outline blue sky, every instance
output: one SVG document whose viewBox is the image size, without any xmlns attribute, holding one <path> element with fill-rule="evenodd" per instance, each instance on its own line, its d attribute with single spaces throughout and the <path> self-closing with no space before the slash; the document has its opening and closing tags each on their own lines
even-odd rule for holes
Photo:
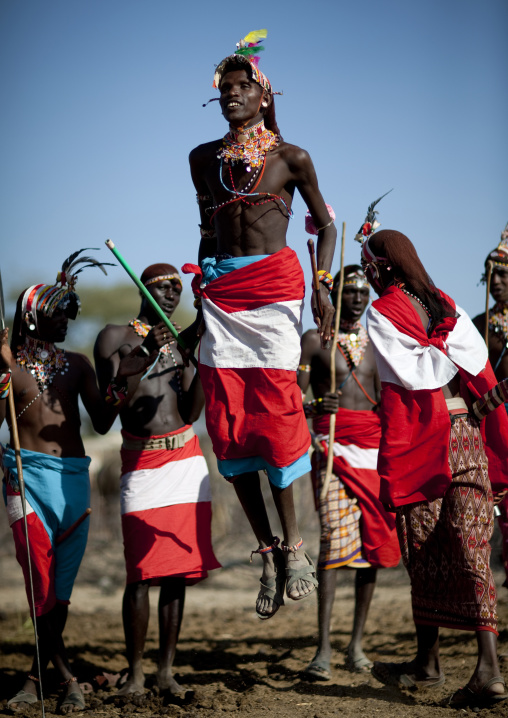
<svg viewBox="0 0 508 718">
<path fill-rule="evenodd" d="M 216 102 L 203 109 L 201 104 L 217 93 L 211 87 L 214 67 L 248 31 L 265 27 L 269 32 L 260 66 L 283 96 L 276 99 L 278 122 L 285 139 L 310 151 L 325 200 L 334 207 L 339 223 L 347 222 L 346 262 L 356 262 L 360 251 L 352 240 L 371 201 L 393 187 L 379 207 L 382 226 L 402 231 L 412 239 L 433 279 L 473 316 L 484 308 L 484 288 L 477 286 L 487 252 L 496 245 L 508 217 L 508 42 L 508 5 L 505 0 L 323 0 L 234 5 L 228 2 L 153 0 L 2 0 L 0 7 L 0 154 L 2 165 L 0 188 L 1 271 L 7 290 L 21 289 L 29 283 L 53 281 L 63 258 L 78 247 L 102 247 L 110 236 L 137 272 L 154 261 L 168 261 L 178 266 L 198 257 L 198 213 L 188 169 L 188 153 L 196 144 L 222 136 L 228 129 Z M 309 278 L 303 203 L 297 198 L 288 236 Z M 123 269 L 114 268 L 107 279 L 89 273 L 88 280 L 123 282 Z M 305 309 L 305 329 L 311 326 L 311 313 Z M 105 247 L 99 254 L 111 260 Z M 338 270 L 339 249 L 333 267 Z"/>
</svg>

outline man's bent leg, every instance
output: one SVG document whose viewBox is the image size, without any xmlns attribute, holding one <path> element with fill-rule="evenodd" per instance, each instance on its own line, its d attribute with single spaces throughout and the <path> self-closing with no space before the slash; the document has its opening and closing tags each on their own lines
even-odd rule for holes
<svg viewBox="0 0 508 718">
<path fill-rule="evenodd" d="M 179 577 L 167 577 L 162 579 L 161 584 L 158 610 L 159 616 L 159 663 L 157 675 L 157 685 L 161 691 L 168 691 L 174 695 L 180 695 L 185 693 L 184 689 L 176 682 L 172 675 L 172 668 L 183 615 L 185 596 L 185 578 Z"/>
<path fill-rule="evenodd" d="M 123 600 L 123 608 L 122 612 L 126 646 L 126 655 L 129 666 L 129 674 L 126 682 L 118 692 L 118 695 L 125 695 L 143 692 L 145 679 L 142 663 L 149 618 L 149 581 L 142 581 L 126 585 Z"/>
</svg>

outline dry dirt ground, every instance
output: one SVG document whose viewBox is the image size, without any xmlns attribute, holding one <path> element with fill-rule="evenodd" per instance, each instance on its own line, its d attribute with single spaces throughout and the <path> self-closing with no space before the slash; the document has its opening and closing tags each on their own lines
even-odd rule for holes
<svg viewBox="0 0 508 718">
<path fill-rule="evenodd" d="M 378 683 L 373 677 L 348 673 L 344 667 L 344 654 L 352 624 L 353 600 L 353 571 L 342 570 L 334 611 L 332 642 L 335 652 L 331 682 L 307 683 L 299 675 L 314 655 L 317 635 L 316 596 L 297 603 L 289 601 L 271 620 L 261 622 L 253 610 L 260 570 L 259 556 L 249 565 L 249 551 L 254 547 L 245 520 L 234 515 L 234 530 L 214 541 L 217 555 L 224 567 L 187 592 L 185 615 L 174 670 L 178 681 L 188 690 L 185 702 L 169 702 L 152 687 L 157 658 L 157 589 L 151 589 L 151 616 L 145 659 L 147 694 L 126 703 L 115 699 L 114 687 L 86 694 L 86 715 L 92 718 L 141 718 L 145 715 L 190 718 L 209 718 L 227 713 L 254 718 L 328 718 L 332 716 L 403 717 L 434 718 L 473 715 L 473 711 L 456 711 L 444 705 L 445 699 L 466 682 L 475 665 L 475 639 L 473 634 L 443 630 L 441 645 L 446 684 L 432 692 L 407 693 Z M 94 509 L 89 544 L 74 591 L 64 638 L 79 682 L 89 681 L 104 671 L 115 674 L 126 667 L 120 611 L 124 570 L 116 503 L 111 511 Z M 10 532 L 4 518 L 0 516 L 0 716 L 7 715 L 6 701 L 20 688 L 31 661 L 34 639 L 20 570 L 13 555 Z M 414 629 L 411 617 L 409 586 L 404 568 L 381 571 L 366 630 L 364 650 L 371 659 L 398 661 L 414 655 Z M 508 652 L 508 590 L 500 587 L 504 577 L 494 544 L 494 564 L 499 597 L 499 653 Z M 57 713 L 59 687 L 54 671 L 50 670 L 44 685 L 46 714 Z M 315 559 L 318 547 L 317 524 L 314 516 L 305 525 L 306 548 Z M 484 716 L 508 717 L 508 704 L 480 712 Z M 29 709 L 30 718 L 41 715 L 41 703 Z M 502 672 L 508 684 L 508 662 L 502 662 Z M 304 495 L 300 502 L 306 504 L 310 498 Z"/>
</svg>

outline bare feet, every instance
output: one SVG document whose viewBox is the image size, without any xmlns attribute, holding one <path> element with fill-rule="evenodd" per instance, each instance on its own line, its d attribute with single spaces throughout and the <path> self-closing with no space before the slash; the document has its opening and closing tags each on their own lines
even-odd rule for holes
<svg viewBox="0 0 508 718">
<path fill-rule="evenodd" d="M 310 595 L 316 588 L 318 584 L 316 576 L 316 570 L 308 554 L 298 550 L 296 551 L 285 551 L 284 556 L 286 564 L 287 585 L 286 590 L 287 596 L 293 600 L 300 600 Z"/>
<path fill-rule="evenodd" d="M 161 693 L 169 693 L 176 697 L 183 698 L 187 692 L 185 688 L 180 685 L 173 677 L 170 668 L 169 671 L 159 671 L 157 674 L 157 685 Z"/>
<path fill-rule="evenodd" d="M 8 701 L 7 706 L 12 712 L 25 712 L 29 705 L 32 705 L 38 701 L 36 682 L 28 676 L 21 690 L 12 698 Z"/>
<path fill-rule="evenodd" d="M 125 682 L 117 692 L 116 696 L 140 695 L 144 693 L 145 677 L 141 671 L 140 673 L 131 674 L 129 673 Z"/>
</svg>

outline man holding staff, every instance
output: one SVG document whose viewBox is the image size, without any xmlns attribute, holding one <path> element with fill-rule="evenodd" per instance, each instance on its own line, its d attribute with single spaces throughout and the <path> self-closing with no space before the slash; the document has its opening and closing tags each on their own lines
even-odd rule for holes
<svg viewBox="0 0 508 718">
<path fill-rule="evenodd" d="M 328 297 L 332 281 L 329 273 L 337 234 L 318 187 L 314 168 L 307 152 L 282 140 L 276 121 L 272 86 L 257 64 L 258 40 L 266 36 L 266 30 L 248 34 L 240 43 L 237 53 L 224 59 L 215 70 L 214 86 L 220 91 L 219 103 L 230 128 L 225 137 L 196 147 L 190 154 L 191 173 L 197 193 L 201 222 L 200 266 L 186 265 L 184 271 L 196 273 L 192 284 L 200 305 L 196 322 L 183 334 L 188 346 L 193 346 L 201 335 L 200 372 L 205 392 L 207 426 L 222 475 L 232 482 L 259 544 L 256 551 L 263 559 L 261 586 L 255 608 L 260 619 L 271 618 L 284 602 L 284 589 L 289 599 L 301 600 L 314 591 L 317 583 L 312 561 L 303 551 L 293 503 L 292 482 L 310 469 L 307 451 L 311 442 L 295 377 L 300 355 L 301 311 L 304 292 L 303 274 L 295 252 L 286 246 L 286 232 L 294 193 L 297 188 L 306 202 L 318 230 L 317 258 L 321 281 L 322 315 L 317 314 L 316 295 L 313 299 L 313 311 L 323 345 L 330 340 L 333 309 Z M 282 552 L 270 526 L 260 487 L 258 470 L 266 470 L 283 531 Z"/>
<path fill-rule="evenodd" d="M 180 697 L 185 691 L 173 678 L 172 669 L 183 613 L 186 587 L 206 578 L 207 571 L 219 567 L 211 545 L 211 499 L 208 470 L 192 425 L 198 418 L 204 402 L 199 375 L 177 361 L 178 353 L 173 351 L 171 335 L 150 302 L 143 295 L 138 317 L 123 326 L 108 325 L 98 336 L 95 348 L 96 368 L 101 388 L 120 409 L 123 439 L 122 450 L 121 509 L 127 579 L 123 602 L 123 617 L 129 673 L 126 682 L 119 690 L 119 696 L 143 692 L 145 680 L 142 663 L 149 616 L 149 586 L 160 585 L 159 608 L 159 663 L 156 681 L 160 690 Z M 141 282 L 167 317 L 171 317 L 180 301 L 182 283 L 177 271 L 172 265 L 160 263 L 148 266 L 141 276 Z M 126 370 L 130 377 L 122 382 L 116 379 L 119 370 Z"/>
<path fill-rule="evenodd" d="M 378 498 L 380 480 L 376 470 L 380 433 L 380 422 L 375 409 L 379 399 L 380 386 L 372 349 L 365 329 L 359 321 L 369 301 L 369 285 L 359 265 L 345 266 L 339 329 L 335 362 L 337 393 L 330 393 L 330 373 L 331 351 L 322 347 L 315 332 L 310 330 L 303 335 L 298 381 L 303 393 L 312 385 L 314 399 L 304 405 L 306 416 L 312 418 L 314 430 L 321 449 L 314 452 L 312 478 L 321 527 L 320 551 L 318 569 L 318 608 L 319 642 L 316 655 L 303 673 L 304 677 L 317 680 L 330 680 L 332 651 L 330 643 L 330 627 L 337 580 L 337 568 L 355 568 L 355 609 L 352 636 L 346 652 L 346 668 L 353 672 L 368 672 L 373 664 L 364 654 L 362 646 L 363 632 L 375 586 L 377 567 L 397 566 L 400 556 L 393 515 L 386 512 Z M 333 472 L 325 497 L 320 497 L 325 478 L 328 452 L 329 422 L 331 413 L 336 413 Z M 339 272 L 334 279 L 332 302 L 337 307 Z"/>
<path fill-rule="evenodd" d="M 497 378 L 500 382 L 508 376 L 508 224 L 501 234 L 500 242 L 488 255 L 485 261 L 485 273 L 482 278 L 487 287 L 486 307 L 488 308 L 489 293 L 496 302 L 491 309 L 476 316 L 473 321 L 487 343 L 490 360 Z M 502 536 L 502 554 L 505 571 L 507 577 L 503 585 L 508 588 L 508 495 L 499 504 L 499 512 L 498 521 Z M 504 406 L 508 410 L 508 403 Z"/>
<path fill-rule="evenodd" d="M 23 569 L 29 603 L 33 611 L 30 580 L 33 585 L 41 671 L 52 661 L 64 686 L 64 694 L 60 709 L 63 714 L 83 710 L 85 706 L 82 692 L 69 664 L 62 636 L 65 626 L 72 589 L 86 545 L 89 524 L 88 515 L 90 492 L 88 469 L 90 459 L 86 457 L 80 433 L 79 399 L 81 399 L 96 431 L 105 434 L 118 414 L 116 409 L 105 404 L 98 389 L 93 368 L 85 356 L 56 347 L 66 336 L 69 319 L 75 319 L 80 305 L 75 289 L 77 267 L 84 261 L 101 267 L 95 259 L 76 257 L 77 253 L 65 261 L 55 285 L 40 284 L 29 287 L 18 298 L 10 349 L 7 329 L 2 332 L 0 358 L 0 421 L 7 419 L 11 429 L 11 445 L 14 449 L 12 417 L 7 414 L 8 393 L 13 390 L 25 488 L 27 521 L 31 563 L 31 575 L 28 561 L 23 509 L 15 453 L 11 447 L 2 447 L 2 466 L 4 473 L 4 497 L 16 547 L 17 558 Z M 7 702 L 11 710 L 20 711 L 37 702 L 37 686 L 40 680 L 36 656 L 21 690 Z"/>
</svg>

